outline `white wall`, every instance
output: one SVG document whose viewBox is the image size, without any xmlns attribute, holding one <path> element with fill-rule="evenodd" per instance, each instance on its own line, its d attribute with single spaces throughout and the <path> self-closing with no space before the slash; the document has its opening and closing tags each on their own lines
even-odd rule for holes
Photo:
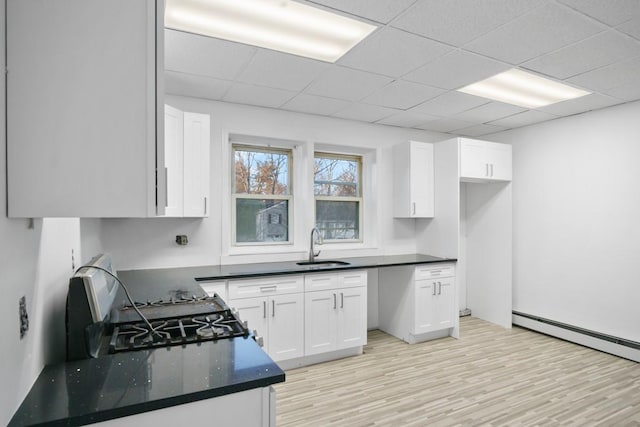
<svg viewBox="0 0 640 427">
<path fill-rule="evenodd" d="M 491 140 L 513 143 L 513 189 L 514 271 L 513 308 L 518 311 L 640 342 L 640 285 L 640 187 L 640 101 L 492 135 Z"/>
<path fill-rule="evenodd" d="M 112 253 L 116 267 L 120 269 L 135 268 L 149 268 L 215 264 L 224 264 L 232 262 L 254 262 L 290 259 L 303 259 L 308 248 L 299 246 L 292 253 L 255 257 L 228 257 L 222 241 L 229 229 L 223 229 L 223 215 L 227 214 L 219 202 L 228 190 L 221 184 L 224 180 L 223 153 L 227 134 L 240 134 L 332 145 L 345 145 L 367 149 L 381 150 L 376 162 L 380 216 L 377 220 L 374 228 L 380 235 L 375 248 L 357 251 L 331 251 L 328 246 L 323 247 L 323 257 L 368 255 L 382 253 L 415 253 L 415 220 L 408 219 L 396 220 L 392 218 L 391 195 L 391 146 L 412 139 L 428 142 L 445 139 L 442 134 L 425 131 L 412 130 L 290 112 L 189 98 L 168 96 L 166 103 L 183 110 L 210 114 L 212 126 L 211 168 L 212 174 L 210 218 L 201 219 L 177 219 L 165 218 L 143 219 L 106 219 L 101 222 L 102 241 L 106 250 Z M 175 242 L 176 234 L 186 234 L 189 238 L 189 246 L 178 246 Z M 308 209 L 314 209 L 310 199 Z"/>
</svg>

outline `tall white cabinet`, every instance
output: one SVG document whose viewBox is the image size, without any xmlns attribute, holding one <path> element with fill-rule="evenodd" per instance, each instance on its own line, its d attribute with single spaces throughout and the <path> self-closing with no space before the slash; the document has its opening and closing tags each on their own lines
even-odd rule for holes
<svg viewBox="0 0 640 427">
<path fill-rule="evenodd" d="M 433 144 L 415 141 L 409 141 L 393 146 L 393 216 L 399 218 L 428 218 L 434 216 L 434 161 Z"/>
<path fill-rule="evenodd" d="M 10 217 L 145 217 L 163 213 L 164 201 L 156 202 L 156 184 L 160 199 L 164 193 L 164 176 L 156 177 L 156 154 L 162 163 L 162 150 L 156 150 L 156 142 L 162 147 L 163 133 L 162 80 L 157 74 L 163 72 L 163 2 L 159 0 L 55 0 L 7 0 L 7 118 L 8 212 Z"/>
<path fill-rule="evenodd" d="M 473 316 L 507 327 L 511 327 L 512 293 L 512 209 L 511 170 L 511 145 L 502 144 L 466 138 L 454 138 L 434 144 L 435 156 L 439 159 L 435 167 L 436 199 L 436 211 L 433 220 L 417 224 L 417 251 L 423 253 L 434 253 L 457 259 L 456 274 L 458 310 L 469 308 Z"/>
</svg>

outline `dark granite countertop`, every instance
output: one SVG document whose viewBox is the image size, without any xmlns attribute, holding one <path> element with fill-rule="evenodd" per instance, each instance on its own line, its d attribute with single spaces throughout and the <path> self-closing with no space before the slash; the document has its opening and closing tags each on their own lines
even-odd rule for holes
<svg viewBox="0 0 640 427">
<path fill-rule="evenodd" d="M 176 292 L 187 292 L 191 290 L 195 295 L 202 292 L 195 282 L 246 278 L 277 275 L 320 273 L 329 271 L 378 268 L 396 266 L 448 262 L 456 262 L 456 258 L 445 258 L 421 254 L 410 254 L 406 255 L 398 255 L 359 257 L 342 258 L 338 260 L 348 262 L 348 265 L 339 265 L 319 268 L 314 266 L 305 266 L 297 265 L 296 261 L 261 263 L 229 265 L 220 265 L 189 267 L 136 270 L 119 271 L 118 275 L 126 283 L 145 284 L 144 288 L 153 286 L 161 289 L 165 296 L 174 296 Z M 321 257 L 318 261 L 324 261 Z"/>
<path fill-rule="evenodd" d="M 285 374 L 250 336 L 234 338 L 149 350 L 127 352 L 46 366 L 41 373 L 12 419 L 9 426 L 78 426 L 121 417 L 266 386 L 285 381 Z M 205 295 L 192 276 L 184 275 L 184 269 L 160 269 L 143 272 L 143 280 L 136 280 L 139 275 L 123 272 L 121 276 L 135 300 L 144 301 L 184 295 Z M 116 302 L 125 300 L 124 294 L 120 288 Z"/>
<path fill-rule="evenodd" d="M 78 426 L 121 417 L 266 386 L 284 381 L 286 375 L 257 344 L 252 338 L 238 338 L 150 350 L 128 352 L 47 366 L 43 370 L 8 426 Z"/>
</svg>

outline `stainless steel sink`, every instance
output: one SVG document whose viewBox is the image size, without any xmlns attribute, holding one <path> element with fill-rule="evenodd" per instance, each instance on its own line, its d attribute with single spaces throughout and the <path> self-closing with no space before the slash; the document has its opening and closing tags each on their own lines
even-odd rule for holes
<svg viewBox="0 0 640 427">
<path fill-rule="evenodd" d="M 349 262 L 333 260 L 318 260 L 314 261 L 310 261 L 298 262 L 296 264 L 298 265 L 312 267 L 320 268 L 325 267 L 332 267 L 350 265 Z"/>
</svg>

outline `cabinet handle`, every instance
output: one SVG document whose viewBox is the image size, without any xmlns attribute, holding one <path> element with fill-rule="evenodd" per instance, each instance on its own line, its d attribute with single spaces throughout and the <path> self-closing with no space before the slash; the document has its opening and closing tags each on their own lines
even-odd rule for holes
<svg viewBox="0 0 640 427">
<path fill-rule="evenodd" d="M 494 174 L 493 167 L 495 165 L 491 164 L 490 167 L 491 175 L 489 176 L 493 177 Z"/>
<path fill-rule="evenodd" d="M 333 297 L 334 303 L 333 309 L 336 309 L 337 307 L 337 300 L 336 295 L 337 294 L 333 293 Z"/>
<path fill-rule="evenodd" d="M 416 213 L 416 204 L 414 201 L 412 204 L 412 215 L 415 215 Z"/>
<path fill-rule="evenodd" d="M 272 300 L 272 317 L 275 317 L 275 300 Z"/>
<path fill-rule="evenodd" d="M 165 207 L 167 207 L 169 206 L 168 201 L 168 167 L 165 167 Z"/>
<path fill-rule="evenodd" d="M 436 290 L 437 282 L 433 282 L 432 295 L 435 296 L 436 294 Z"/>
<path fill-rule="evenodd" d="M 267 316 L 267 310 L 266 305 L 267 305 L 266 301 L 263 301 L 263 318 L 266 318 Z"/>
<path fill-rule="evenodd" d="M 270 285 L 266 286 L 261 286 L 260 289 L 261 292 L 265 292 L 270 291 L 268 292 L 276 291 L 277 289 L 277 285 Z"/>
<path fill-rule="evenodd" d="M 438 282 L 438 295 L 441 295 L 441 282 Z"/>
<path fill-rule="evenodd" d="M 489 177 L 489 165 L 487 162 L 485 165 L 485 176 L 488 177 Z"/>
<path fill-rule="evenodd" d="M 204 197 L 204 215 L 207 215 L 207 197 Z"/>
<path fill-rule="evenodd" d="M 344 295 L 341 291 L 341 308 L 344 308 Z"/>
</svg>

